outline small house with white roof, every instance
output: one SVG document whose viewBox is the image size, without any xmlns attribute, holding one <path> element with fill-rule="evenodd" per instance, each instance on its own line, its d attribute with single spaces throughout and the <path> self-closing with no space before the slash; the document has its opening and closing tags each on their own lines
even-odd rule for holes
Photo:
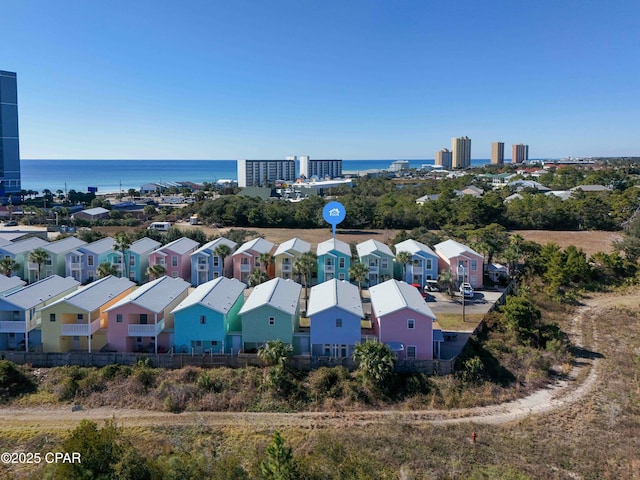
<svg viewBox="0 0 640 480">
<path fill-rule="evenodd" d="M 371 239 L 356 245 L 357 252 L 360 262 L 366 265 L 368 269 L 367 279 L 364 283 L 368 286 L 372 286 L 389 279 L 393 278 L 393 266 L 394 256 L 390 248 L 385 244 L 376 240 Z"/>
<path fill-rule="evenodd" d="M 66 275 L 71 276 L 82 283 L 86 283 L 95 281 L 97 277 L 97 269 L 100 264 L 108 261 L 108 255 L 113 252 L 114 239 L 110 237 L 106 237 L 93 242 L 73 250 L 65 255 Z"/>
<path fill-rule="evenodd" d="M 432 249 L 418 241 L 412 239 L 408 239 L 395 245 L 396 256 L 401 252 L 408 252 L 412 256 L 410 262 L 403 266 L 403 281 L 410 284 L 417 284 L 423 289 L 427 280 L 437 280 L 438 276 L 438 256 Z"/>
<path fill-rule="evenodd" d="M 49 245 L 49 242 L 38 237 L 31 237 L 6 245 L 0 246 L 0 258 L 6 258 L 11 259 L 18 263 L 19 267 L 15 274 L 20 278 L 28 282 L 35 281 L 38 277 L 38 265 L 29 261 L 29 254 L 36 249 Z"/>
<path fill-rule="evenodd" d="M 163 246 L 155 250 L 149 254 L 149 266 L 158 265 L 162 265 L 165 269 L 165 274 L 170 277 L 175 278 L 181 278 L 191 283 L 191 259 L 190 255 L 198 248 L 199 243 L 187 237 L 182 237 Z"/>
<path fill-rule="evenodd" d="M 304 253 L 309 252 L 312 246 L 307 242 L 298 238 L 293 238 L 279 245 L 274 253 L 275 271 L 275 276 L 286 279 L 290 279 L 294 278 L 294 268 L 296 260 Z"/>
<path fill-rule="evenodd" d="M 334 238 L 332 238 L 318 244 L 317 249 L 318 284 L 335 278 L 339 280 L 344 280 L 349 281 L 349 274 L 351 255 L 351 250 L 349 244 Z"/>
<path fill-rule="evenodd" d="M 259 268 L 266 270 L 267 266 L 261 264 L 260 255 L 266 253 L 270 253 L 274 247 L 273 243 L 262 238 L 257 238 L 243 244 L 232 254 L 233 268 L 233 277 L 246 284 L 248 283 L 249 276 L 254 269 Z"/>
<path fill-rule="evenodd" d="M 191 281 L 192 285 L 197 286 L 215 279 L 219 277 L 231 277 L 233 270 L 233 263 L 231 259 L 221 256 L 219 247 L 223 245 L 229 248 L 229 252 L 233 253 L 237 245 L 236 243 L 223 237 L 221 237 L 207 243 L 190 254 L 191 270 Z"/>
<path fill-rule="evenodd" d="M 56 241 L 42 247 L 48 254 L 48 258 L 43 267 L 44 271 L 42 276 L 47 277 L 55 274 L 61 276 L 65 276 L 66 272 L 66 254 L 86 245 L 86 242 L 76 237 L 68 237 L 61 240 Z"/>
<path fill-rule="evenodd" d="M 450 239 L 435 245 L 435 251 L 439 258 L 439 267 L 441 271 L 450 271 L 453 278 L 456 278 L 458 283 L 467 282 L 474 288 L 483 288 L 484 256 L 465 245 L 456 241 Z"/>
</svg>

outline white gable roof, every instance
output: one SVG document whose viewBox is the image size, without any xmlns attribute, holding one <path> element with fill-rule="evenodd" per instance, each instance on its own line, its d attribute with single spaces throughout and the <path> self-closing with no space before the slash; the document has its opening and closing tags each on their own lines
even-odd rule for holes
<svg viewBox="0 0 640 480">
<path fill-rule="evenodd" d="M 113 245 L 116 241 L 111 237 L 107 237 L 100 239 L 82 247 L 81 248 L 82 252 L 83 251 L 99 254 L 114 250 L 113 249 Z"/>
<path fill-rule="evenodd" d="M 393 313 L 402 309 L 407 308 L 423 315 L 435 318 L 435 316 L 424 300 L 418 289 L 406 283 L 392 279 L 369 288 L 372 308 L 377 318 Z"/>
<path fill-rule="evenodd" d="M 332 238 L 318 244 L 317 249 L 317 256 L 324 255 L 332 251 L 336 251 L 341 253 L 350 257 L 351 255 L 351 251 L 350 246 L 346 243 L 342 241 L 337 239 Z"/>
<path fill-rule="evenodd" d="M 83 246 L 87 245 L 87 242 L 75 237 L 69 237 L 50 243 L 47 245 L 42 247 L 47 251 L 54 254 L 58 254 L 70 251 Z"/>
<path fill-rule="evenodd" d="M 220 245 L 224 244 L 225 245 L 229 246 L 232 251 L 234 250 L 237 245 L 237 243 L 223 237 L 221 237 L 216 239 L 205 244 L 201 247 L 192 253 L 191 255 L 194 255 L 204 253 L 214 253 L 216 248 Z"/>
<path fill-rule="evenodd" d="M 432 256 L 436 256 L 433 250 L 429 247 L 417 241 L 412 239 L 408 239 L 395 245 L 395 250 L 397 254 L 403 251 L 408 252 L 414 255 L 421 252 L 426 253 Z"/>
<path fill-rule="evenodd" d="M 241 295 L 243 295 L 246 285 L 236 279 L 230 279 L 223 277 L 219 277 L 215 279 L 200 285 L 172 311 L 174 313 L 195 305 L 202 305 L 221 314 L 226 315 Z"/>
<path fill-rule="evenodd" d="M 356 247 L 359 258 L 362 258 L 363 256 L 372 254 L 378 252 L 389 256 L 394 258 L 394 256 L 390 248 L 385 244 L 373 239 L 371 239 L 364 242 L 357 244 Z"/>
<path fill-rule="evenodd" d="M 435 245 L 435 249 L 443 254 L 446 258 L 450 258 L 470 253 L 477 256 L 484 257 L 469 247 L 456 241 L 450 239 Z"/>
<path fill-rule="evenodd" d="M 256 238 L 256 239 L 246 242 L 234 252 L 232 256 L 240 254 L 249 250 L 252 250 L 259 253 L 268 253 L 273 249 L 274 244 L 262 238 Z"/>
<path fill-rule="evenodd" d="M 199 243 L 187 237 L 182 237 L 167 244 L 157 249 L 156 252 L 161 251 L 169 250 L 178 254 L 183 255 L 193 250 L 198 247 Z"/>
<path fill-rule="evenodd" d="M 302 286 L 289 279 L 276 278 L 255 287 L 239 313 L 242 314 L 249 312 L 257 308 L 268 305 L 291 315 L 295 313 L 297 309 Z"/>
<path fill-rule="evenodd" d="M 274 254 L 276 256 L 288 252 L 303 254 L 302 253 L 310 252 L 311 246 L 308 242 L 297 238 L 293 238 L 279 245 Z"/>
<path fill-rule="evenodd" d="M 333 307 L 337 307 L 349 313 L 356 315 L 360 317 L 364 317 L 363 309 L 360 298 L 360 293 L 358 287 L 347 282 L 335 279 L 333 279 L 315 286 L 311 288 L 310 294 L 309 305 L 307 311 L 307 316 L 311 316 Z"/>
<path fill-rule="evenodd" d="M 20 241 L 7 245 L 1 247 L 2 251 L 15 255 L 31 251 L 48 245 L 50 243 L 38 237 L 32 237 L 27 239 Z"/>
<path fill-rule="evenodd" d="M 164 276 L 151 282 L 145 284 L 106 310 L 109 311 L 120 307 L 127 304 L 132 303 L 155 313 L 160 313 L 172 302 L 189 288 L 190 284 L 182 279 Z"/>
<path fill-rule="evenodd" d="M 20 278 L 16 276 L 7 277 L 7 276 L 0 274 L 0 293 L 3 292 L 24 286 L 26 282 Z"/>
<path fill-rule="evenodd" d="M 0 301 L 4 301 L 23 309 L 28 309 L 33 308 L 54 297 L 61 294 L 70 289 L 78 287 L 81 283 L 70 277 L 63 278 L 57 275 L 52 275 L 29 285 L 16 292 L 3 297 Z"/>
<path fill-rule="evenodd" d="M 151 239 L 147 237 L 144 237 L 134 242 L 133 242 L 127 251 L 132 253 L 141 254 L 152 251 L 158 248 L 162 244 L 155 240 Z"/>
<path fill-rule="evenodd" d="M 89 284 L 51 304 L 54 305 L 65 302 L 76 307 L 90 312 L 95 310 L 112 300 L 126 291 L 130 288 L 134 287 L 135 283 L 125 278 L 120 278 L 113 276 L 107 276 Z"/>
</svg>

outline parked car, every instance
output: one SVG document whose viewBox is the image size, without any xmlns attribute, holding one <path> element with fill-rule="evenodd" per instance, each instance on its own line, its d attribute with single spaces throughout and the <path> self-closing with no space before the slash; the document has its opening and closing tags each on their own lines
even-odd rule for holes
<svg viewBox="0 0 640 480">
<path fill-rule="evenodd" d="M 474 291 L 472 287 L 469 283 L 465 282 L 460 285 L 459 292 L 466 298 L 473 298 L 474 294 Z"/>
<path fill-rule="evenodd" d="M 438 283 L 437 280 L 427 280 L 425 286 L 425 290 L 431 292 L 436 292 L 440 291 L 440 288 Z"/>
<path fill-rule="evenodd" d="M 3 226 L 7 227 L 12 226 L 18 226 L 18 222 L 16 221 L 6 221 L 8 222 L 4 222 Z"/>
</svg>

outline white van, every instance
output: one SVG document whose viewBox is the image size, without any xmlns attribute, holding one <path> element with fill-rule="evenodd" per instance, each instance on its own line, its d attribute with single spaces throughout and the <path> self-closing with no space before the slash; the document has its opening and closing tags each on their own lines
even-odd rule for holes
<svg viewBox="0 0 640 480">
<path fill-rule="evenodd" d="M 152 222 L 150 226 L 147 228 L 150 230 L 155 230 L 163 232 L 166 232 L 170 230 L 171 224 L 170 222 Z"/>
</svg>

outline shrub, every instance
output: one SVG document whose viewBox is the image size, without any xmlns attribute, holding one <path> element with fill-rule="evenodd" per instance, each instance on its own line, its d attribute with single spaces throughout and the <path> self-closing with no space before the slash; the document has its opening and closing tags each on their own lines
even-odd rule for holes
<svg viewBox="0 0 640 480">
<path fill-rule="evenodd" d="M 15 364 L 7 360 L 2 360 L 0 363 L 0 400 L 4 400 L 24 394 L 33 392 L 37 390 L 36 384 L 31 377 L 25 374 L 23 370 L 18 368 Z"/>
<path fill-rule="evenodd" d="M 116 378 L 127 378 L 132 374 L 132 369 L 130 366 L 115 364 L 111 364 L 102 368 L 100 372 L 103 379 L 108 381 L 112 380 Z"/>
</svg>

